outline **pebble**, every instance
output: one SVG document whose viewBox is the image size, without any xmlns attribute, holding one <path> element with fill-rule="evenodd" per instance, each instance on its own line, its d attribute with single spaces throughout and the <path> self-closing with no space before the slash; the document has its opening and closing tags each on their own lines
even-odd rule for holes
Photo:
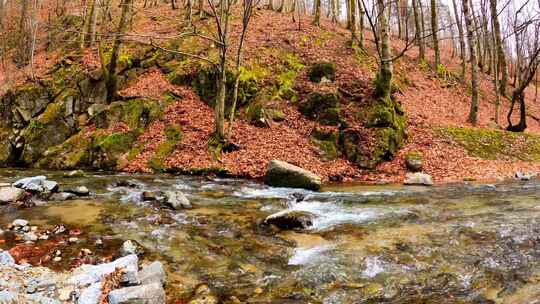
<svg viewBox="0 0 540 304">
<path fill-rule="evenodd" d="M 76 237 L 70 237 L 68 240 L 69 243 L 75 243 L 79 241 L 80 240 Z"/>
<path fill-rule="evenodd" d="M 59 262 L 63 259 L 59 256 L 55 257 L 53 259 L 54 262 Z"/>
<path fill-rule="evenodd" d="M 12 224 L 15 227 L 23 227 L 28 225 L 30 223 L 26 220 L 22 219 L 17 219 L 13 221 Z"/>
</svg>

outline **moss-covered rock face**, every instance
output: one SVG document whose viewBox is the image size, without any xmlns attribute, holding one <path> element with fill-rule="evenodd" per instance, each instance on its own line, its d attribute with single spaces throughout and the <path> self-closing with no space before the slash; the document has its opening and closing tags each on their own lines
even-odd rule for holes
<svg viewBox="0 0 540 304">
<path fill-rule="evenodd" d="M 326 160 L 332 160 L 338 158 L 340 154 L 339 147 L 339 136 L 338 132 L 326 131 L 318 129 L 314 129 L 311 140 L 320 150 L 322 158 Z"/>
<path fill-rule="evenodd" d="M 540 136 L 533 134 L 509 132 L 500 130 L 490 129 L 460 128 L 456 127 L 440 128 L 436 133 L 446 139 L 449 139 L 465 149 L 469 155 L 485 159 L 501 159 L 531 161 L 540 161 Z"/>
<path fill-rule="evenodd" d="M 145 128 L 148 124 L 148 123 L 160 117 L 161 113 L 161 105 L 155 101 L 147 99 L 133 99 L 126 101 L 119 101 L 111 103 L 109 106 L 101 107 L 94 112 L 95 116 L 91 117 L 91 121 L 99 128 L 107 128 L 118 122 L 124 122 L 132 129 Z"/>
<path fill-rule="evenodd" d="M 330 62 L 321 62 L 315 64 L 310 68 L 309 75 L 308 74 L 309 78 L 312 82 L 318 83 L 322 81 L 324 77 L 326 80 L 333 81 L 335 80 L 336 73 L 336 69 L 335 64 L 334 64 Z"/>
<path fill-rule="evenodd" d="M 10 139 L 9 141 L 10 131 L 7 129 L 1 129 L 0 127 L 0 167 L 4 167 L 10 164 L 13 160 L 13 149 Z"/>
<path fill-rule="evenodd" d="M 280 121 L 284 120 L 285 116 L 283 112 L 275 107 L 277 104 L 269 102 L 262 96 L 253 101 L 247 106 L 245 111 L 246 117 L 249 123 L 255 126 L 260 127 L 268 127 L 274 121 Z"/>
<path fill-rule="evenodd" d="M 167 126 L 165 133 L 166 137 L 165 141 L 160 144 L 156 152 L 149 161 L 148 164 L 153 170 L 158 171 L 165 171 L 166 167 L 164 163 L 166 159 L 174 150 L 176 146 L 182 139 L 182 134 L 181 127 L 177 125 Z"/>
<path fill-rule="evenodd" d="M 341 122 L 340 113 L 340 109 L 339 105 L 340 95 L 337 93 L 327 93 L 312 92 L 308 96 L 306 101 L 302 102 L 299 106 L 299 111 L 306 116 L 310 118 L 318 121 L 323 124 L 328 125 L 337 125 Z"/>
</svg>

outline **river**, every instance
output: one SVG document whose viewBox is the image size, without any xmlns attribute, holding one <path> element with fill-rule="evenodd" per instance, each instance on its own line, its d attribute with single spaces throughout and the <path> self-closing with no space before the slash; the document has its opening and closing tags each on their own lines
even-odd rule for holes
<svg viewBox="0 0 540 304">
<path fill-rule="evenodd" d="M 24 218 L 37 225 L 53 227 L 59 223 L 82 230 L 81 243 L 68 250 L 75 252 L 85 246 L 104 255 L 114 253 L 124 241 L 130 239 L 139 242 L 145 250 L 144 258 L 161 260 L 166 266 L 168 275 L 167 294 L 172 303 L 177 300 L 188 301 L 197 285 L 206 284 L 224 303 L 326 303 L 536 303 L 540 297 L 540 183 L 535 181 L 502 183 L 494 185 L 476 184 L 459 184 L 430 187 L 331 185 L 319 192 L 269 187 L 249 180 L 161 175 L 96 174 L 78 178 L 65 178 L 62 172 L 2 169 L 0 173 L 0 183 L 40 174 L 57 181 L 64 187 L 86 185 L 94 195 L 89 198 L 63 202 L 53 202 L 28 208 L 0 207 L 0 228 L 17 218 Z M 308 211 L 315 215 L 312 226 L 304 230 L 284 231 L 260 225 L 268 215 L 289 210 Z M 146 190 L 179 190 L 185 193 L 193 205 L 192 209 L 175 211 L 157 203 L 143 202 L 140 194 Z M 69 266 L 69 258 L 62 264 L 44 264 L 60 271 Z M 119 180 L 131 181 L 134 187 L 114 187 Z M 104 241 L 105 247 L 95 248 L 93 240 L 100 238 Z M 10 240 L 0 244 L 0 248 L 7 249 L 14 245 Z"/>
</svg>

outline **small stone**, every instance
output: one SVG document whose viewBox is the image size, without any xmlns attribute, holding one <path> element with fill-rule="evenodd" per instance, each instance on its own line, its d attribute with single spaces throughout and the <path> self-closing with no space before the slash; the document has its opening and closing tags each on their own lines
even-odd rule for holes
<svg viewBox="0 0 540 304">
<path fill-rule="evenodd" d="M 79 241 L 80 240 L 76 237 L 70 237 L 68 240 L 69 243 L 75 243 Z"/>
<path fill-rule="evenodd" d="M 29 226 L 25 226 L 20 229 L 24 232 L 29 232 L 31 228 Z"/>
<path fill-rule="evenodd" d="M 136 243 L 137 242 L 130 240 L 128 240 L 123 243 L 121 248 L 120 249 L 120 255 L 122 256 L 126 256 L 132 254 L 138 254 L 142 253 L 141 246 Z"/>
<path fill-rule="evenodd" d="M 49 199 L 53 201 L 63 201 L 70 200 L 74 198 L 75 198 L 75 194 L 66 192 L 61 192 L 57 193 L 54 193 Z"/>
<path fill-rule="evenodd" d="M 34 233 L 32 232 L 28 232 L 23 235 L 23 240 L 26 241 L 34 242 L 38 240 L 38 236 Z"/>
<path fill-rule="evenodd" d="M 102 239 L 98 239 L 95 241 L 95 245 L 98 246 L 102 246 L 103 244 L 103 243 Z"/>
<path fill-rule="evenodd" d="M 417 172 L 422 171 L 423 167 L 423 157 L 421 153 L 417 152 L 410 152 L 406 154 L 405 159 L 406 168 L 413 172 Z"/>
<path fill-rule="evenodd" d="M 66 229 L 64 225 L 58 225 L 53 229 L 53 233 L 56 234 L 60 234 L 66 231 Z"/>
<path fill-rule="evenodd" d="M 71 178 L 80 177 L 84 177 L 86 175 L 84 171 L 80 170 L 72 170 L 74 171 L 70 171 L 64 174 L 64 177 Z"/>
<path fill-rule="evenodd" d="M 534 172 L 530 172 L 526 173 L 524 172 L 518 171 L 515 173 L 515 177 L 517 180 L 524 181 L 528 181 L 536 177 L 537 177 L 538 173 Z"/>
<path fill-rule="evenodd" d="M 17 219 L 13 221 L 12 224 L 15 227 L 23 227 L 28 225 L 30 223 L 26 220 L 22 219 Z"/>
<path fill-rule="evenodd" d="M 48 240 L 49 238 L 49 236 L 45 234 L 43 234 L 39 236 L 39 239 L 42 240 Z"/>
<path fill-rule="evenodd" d="M 79 186 L 73 189 L 69 189 L 64 192 L 67 192 L 72 193 L 78 196 L 88 196 L 90 192 L 88 188 L 85 186 Z"/>
<path fill-rule="evenodd" d="M 8 251 L 0 251 L 0 265 L 8 265 L 15 264 L 16 262 L 14 258 L 12 257 Z"/>
<path fill-rule="evenodd" d="M 58 183 L 54 181 L 45 180 L 41 182 L 45 192 L 46 191 L 53 193 L 57 192 L 59 188 Z"/>
<path fill-rule="evenodd" d="M 263 223 L 267 225 L 273 225 L 283 230 L 302 229 L 310 228 L 313 224 L 314 214 L 304 211 L 284 210 L 277 213 L 271 215 L 266 218 Z"/>
<path fill-rule="evenodd" d="M 188 198 L 180 191 L 167 191 L 165 192 L 166 200 L 167 204 L 169 205 L 176 210 L 183 209 L 188 209 L 192 208 L 192 206 Z"/>
<path fill-rule="evenodd" d="M 59 262 L 63 259 L 59 256 L 55 257 L 53 259 L 54 262 Z"/>
</svg>

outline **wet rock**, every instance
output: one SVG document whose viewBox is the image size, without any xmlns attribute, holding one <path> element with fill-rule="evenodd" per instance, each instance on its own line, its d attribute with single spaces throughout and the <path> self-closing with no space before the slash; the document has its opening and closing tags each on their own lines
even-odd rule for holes
<svg viewBox="0 0 540 304">
<path fill-rule="evenodd" d="M 115 187 L 120 187 L 135 188 L 139 188 L 139 184 L 138 184 L 135 182 L 127 180 L 121 180 L 116 182 L 112 185 Z"/>
<path fill-rule="evenodd" d="M 165 292 L 161 284 L 157 283 L 150 284 L 139 286 L 128 287 L 114 290 L 109 293 L 108 298 L 109 304 L 125 304 L 129 303 L 152 304 L 165 304 Z"/>
<path fill-rule="evenodd" d="M 72 170 L 74 171 L 70 171 L 64 174 L 64 177 L 69 178 L 83 177 L 86 176 L 85 172 L 81 170 Z"/>
<path fill-rule="evenodd" d="M 161 262 L 155 261 L 148 265 L 144 266 L 138 275 L 141 282 L 143 284 L 159 283 L 164 285 L 166 281 L 166 275 L 165 271 Z"/>
<path fill-rule="evenodd" d="M 67 192 L 61 192 L 57 193 L 54 193 L 49 199 L 49 200 L 56 201 L 64 201 L 73 199 L 77 196 L 75 194 Z"/>
<path fill-rule="evenodd" d="M 120 249 L 120 255 L 123 256 L 127 256 L 133 254 L 141 255 L 143 252 L 142 248 L 136 241 L 128 240 L 123 243 L 121 248 Z"/>
<path fill-rule="evenodd" d="M 0 251 L 0 265 L 8 265 L 15 264 L 15 259 L 10 255 L 8 251 Z M 1 300 L 0 303 L 2 303 Z"/>
<path fill-rule="evenodd" d="M 118 268 L 125 268 L 125 274 L 130 277 L 137 277 L 138 269 L 138 259 L 137 255 L 128 255 L 112 262 L 98 265 L 83 265 L 76 269 L 73 274 L 67 281 L 68 284 L 79 285 L 86 285 L 95 283 L 100 281 L 107 275 L 113 272 Z"/>
<path fill-rule="evenodd" d="M 314 214 L 304 211 L 297 211 L 285 210 L 271 215 L 266 218 L 263 223 L 267 225 L 273 225 L 279 228 L 284 230 L 301 229 L 305 229 L 311 227 L 313 223 Z"/>
<path fill-rule="evenodd" d="M 153 191 L 145 191 L 141 193 L 142 197 L 142 200 L 145 201 L 155 201 L 157 198 L 157 193 Z"/>
<path fill-rule="evenodd" d="M 38 240 L 38 236 L 33 232 L 28 232 L 23 234 L 23 240 L 26 241 L 34 242 Z"/>
<path fill-rule="evenodd" d="M 418 185 L 431 186 L 434 184 L 431 176 L 427 174 L 418 172 L 416 173 L 408 173 L 404 182 L 405 185 Z"/>
<path fill-rule="evenodd" d="M 188 198 L 180 191 L 166 191 L 165 194 L 166 199 L 166 203 L 176 210 L 183 209 L 188 209 L 192 208 L 192 206 Z"/>
<path fill-rule="evenodd" d="M 265 183 L 271 186 L 281 187 L 302 188 L 310 190 L 319 190 L 321 187 L 321 178 L 311 172 L 283 161 L 273 160 L 269 164 L 264 179 Z"/>
<path fill-rule="evenodd" d="M 0 188 L 0 204 L 10 203 L 18 201 L 24 198 L 25 194 L 25 191 L 21 189 L 14 187 L 4 187 Z"/>
<path fill-rule="evenodd" d="M 58 183 L 51 181 L 47 180 L 46 176 L 37 176 L 31 177 L 21 179 L 16 181 L 13 186 L 27 191 L 36 192 L 46 192 L 44 191 L 52 192 L 56 192 L 58 189 Z"/>
<path fill-rule="evenodd" d="M 98 304 L 101 295 L 102 289 L 102 283 L 101 282 L 92 284 L 88 287 L 82 290 L 78 299 L 78 304 Z"/>
<path fill-rule="evenodd" d="M 418 172 L 422 170 L 423 168 L 423 157 L 421 153 L 417 152 L 410 152 L 406 154 L 405 158 L 405 162 L 407 169 L 413 172 Z"/>
<path fill-rule="evenodd" d="M 88 188 L 85 186 L 79 186 L 72 189 L 68 189 L 64 191 L 70 193 L 71 193 L 78 196 L 88 196 L 90 192 Z"/>
<path fill-rule="evenodd" d="M 538 173 L 534 172 L 530 172 L 526 173 L 526 172 L 517 171 L 514 176 L 515 176 L 516 179 L 523 181 L 528 181 L 532 179 L 537 177 Z"/>
<path fill-rule="evenodd" d="M 30 223 L 26 220 L 22 219 L 17 219 L 12 222 L 12 226 L 17 227 L 21 227 L 21 228 L 28 225 Z"/>
</svg>

